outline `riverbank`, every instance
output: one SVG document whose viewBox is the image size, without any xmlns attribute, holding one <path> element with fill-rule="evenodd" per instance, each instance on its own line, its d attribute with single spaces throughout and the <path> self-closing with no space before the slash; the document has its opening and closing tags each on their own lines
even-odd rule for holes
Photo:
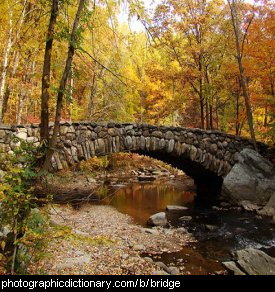
<svg viewBox="0 0 275 292">
<path fill-rule="evenodd" d="M 28 268 L 29 274 L 39 274 L 43 273 L 57 275 L 67 274 L 72 275 L 140 275 L 167 274 L 167 268 L 159 263 L 155 263 L 148 257 L 145 258 L 140 255 L 145 253 L 156 257 L 164 253 L 171 253 L 180 251 L 183 246 L 195 241 L 190 234 L 183 229 L 169 229 L 157 228 L 149 229 L 133 224 L 132 219 L 128 216 L 117 211 L 113 208 L 109 206 L 95 206 L 87 204 L 78 209 L 68 206 L 52 205 L 49 209 L 49 216 L 50 224 L 48 228 L 43 251 L 44 256 L 37 261 L 31 262 Z M 171 274 L 183 274 L 188 273 L 183 265 L 180 267 L 169 267 Z"/>
<path fill-rule="evenodd" d="M 131 154 L 119 154 L 114 157 L 105 158 L 84 162 L 74 169 L 60 172 L 45 178 L 44 185 L 40 186 L 41 194 L 52 194 L 55 202 L 42 208 L 49 217 L 42 250 L 37 251 L 38 257 L 34 256 L 26 271 L 31 274 L 112 275 L 149 275 L 178 274 L 182 275 L 227 274 L 222 262 L 234 259 L 230 252 L 251 246 L 258 248 L 269 248 L 273 241 L 272 233 L 273 227 L 270 223 L 255 217 L 252 213 L 243 212 L 240 208 L 233 208 L 225 203 L 211 208 L 199 207 L 194 205 L 196 195 L 194 182 L 183 173 L 151 158 Z M 146 223 L 150 216 L 159 212 L 165 212 L 169 223 L 163 228 L 157 227 L 147 228 Z M 165 210 L 168 205 L 184 206 L 182 211 Z"/>
</svg>

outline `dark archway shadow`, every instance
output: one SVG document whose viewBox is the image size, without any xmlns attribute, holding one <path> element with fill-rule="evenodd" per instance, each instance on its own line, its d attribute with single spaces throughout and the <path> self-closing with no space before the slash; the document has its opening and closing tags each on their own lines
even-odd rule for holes
<svg viewBox="0 0 275 292">
<path fill-rule="evenodd" d="M 195 204 L 199 206 L 203 205 L 206 206 L 210 206 L 216 203 L 220 197 L 223 180 L 223 178 L 218 176 L 214 172 L 207 170 L 200 164 L 183 155 L 179 156 L 175 156 L 167 153 L 155 151 L 131 151 L 134 153 L 151 157 L 172 165 L 172 166 L 181 170 L 187 175 L 193 179 L 197 189 L 197 195 Z"/>
</svg>

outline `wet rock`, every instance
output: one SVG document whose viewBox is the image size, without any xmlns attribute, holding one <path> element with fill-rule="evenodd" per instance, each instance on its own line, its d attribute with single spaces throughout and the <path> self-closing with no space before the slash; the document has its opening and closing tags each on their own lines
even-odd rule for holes
<svg viewBox="0 0 275 292">
<path fill-rule="evenodd" d="M 236 258 L 234 262 L 227 262 L 223 263 L 228 269 L 236 274 L 259 275 L 275 275 L 275 258 L 269 256 L 265 253 L 261 251 L 251 248 L 247 248 L 249 249 L 240 250 L 235 253 L 235 258 Z"/>
<path fill-rule="evenodd" d="M 191 221 L 192 219 L 192 217 L 190 216 L 183 216 L 178 219 L 180 221 Z"/>
<path fill-rule="evenodd" d="M 248 201 L 241 201 L 240 204 L 242 208 L 246 211 L 251 211 L 253 212 L 259 210 L 261 207 L 252 203 Z"/>
<path fill-rule="evenodd" d="M 224 179 L 222 190 L 222 196 L 229 201 L 234 203 L 238 203 L 242 201 L 249 201 L 255 204 L 261 205 L 266 204 L 275 193 L 275 173 L 274 166 L 267 160 L 254 150 L 245 148 L 237 157 L 238 162 L 234 166 L 229 173 Z"/>
<path fill-rule="evenodd" d="M 181 211 L 188 210 L 188 208 L 183 206 L 172 205 L 168 205 L 166 208 L 167 211 Z"/>
<path fill-rule="evenodd" d="M 275 195 L 273 195 L 263 209 L 258 211 L 258 214 L 264 216 L 272 217 L 275 218 Z"/>
<path fill-rule="evenodd" d="M 151 216 L 148 221 L 148 225 L 153 226 L 166 226 L 168 222 L 167 219 L 165 212 L 161 212 Z"/>
<path fill-rule="evenodd" d="M 218 230 L 219 227 L 214 225 L 205 225 L 205 229 L 210 232 L 214 232 L 214 231 Z"/>
<path fill-rule="evenodd" d="M 218 211 L 223 211 L 228 210 L 226 208 L 215 206 L 213 206 L 212 209 Z"/>
</svg>

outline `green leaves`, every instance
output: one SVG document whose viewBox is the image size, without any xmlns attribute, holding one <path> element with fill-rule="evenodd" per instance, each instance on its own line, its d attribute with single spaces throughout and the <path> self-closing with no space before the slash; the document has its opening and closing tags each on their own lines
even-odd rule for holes
<svg viewBox="0 0 275 292">
<path fill-rule="evenodd" d="M 21 236 L 23 236 L 26 230 L 26 222 L 25 220 L 28 216 L 32 208 L 35 207 L 35 198 L 31 193 L 31 189 L 34 181 L 38 176 L 35 169 L 36 155 L 39 151 L 30 144 L 24 141 L 16 139 L 15 143 L 18 143 L 18 147 L 14 150 L 14 154 L 10 155 L 6 155 L 0 159 L 0 169 L 4 169 L 5 173 L 0 186 L 1 213 L 0 224 L 1 229 L 4 227 L 14 231 L 10 232 L 11 238 L 8 236 L 1 241 L 1 246 L 2 252 L 0 255 L 0 260 L 5 256 L 11 263 L 12 268 L 11 269 L 13 274 L 14 260 L 13 254 L 17 255 L 17 249 Z M 9 247 L 7 251 L 7 241 L 9 242 Z"/>
</svg>

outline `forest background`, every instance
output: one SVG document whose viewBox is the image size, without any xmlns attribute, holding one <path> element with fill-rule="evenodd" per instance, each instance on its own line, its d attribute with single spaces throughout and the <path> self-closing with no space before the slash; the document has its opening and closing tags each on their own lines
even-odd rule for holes
<svg viewBox="0 0 275 292">
<path fill-rule="evenodd" d="M 109 121 L 147 123 L 158 125 L 169 125 L 208 129 L 217 129 L 228 133 L 250 137 L 249 121 L 236 51 L 236 36 L 232 22 L 232 13 L 230 2 L 219 0 L 166 0 L 153 2 L 136 0 L 121 1 L 117 0 L 89 0 L 81 17 L 78 31 L 79 37 L 66 86 L 61 114 L 61 121 Z M 52 4 L 51 0 L 0 0 L 0 123 L 17 124 L 40 123 L 41 111 L 41 94 L 45 47 Z M 274 49 L 275 45 L 274 2 L 267 0 L 253 2 L 235 0 L 235 16 L 239 27 L 240 57 L 244 70 L 256 137 L 259 141 L 274 144 L 274 88 L 275 82 Z M 56 21 L 52 51 L 49 108 L 50 121 L 54 121 L 60 81 L 65 66 L 68 48 L 68 41 L 78 6 L 78 0 L 59 0 L 59 9 Z"/>
</svg>

